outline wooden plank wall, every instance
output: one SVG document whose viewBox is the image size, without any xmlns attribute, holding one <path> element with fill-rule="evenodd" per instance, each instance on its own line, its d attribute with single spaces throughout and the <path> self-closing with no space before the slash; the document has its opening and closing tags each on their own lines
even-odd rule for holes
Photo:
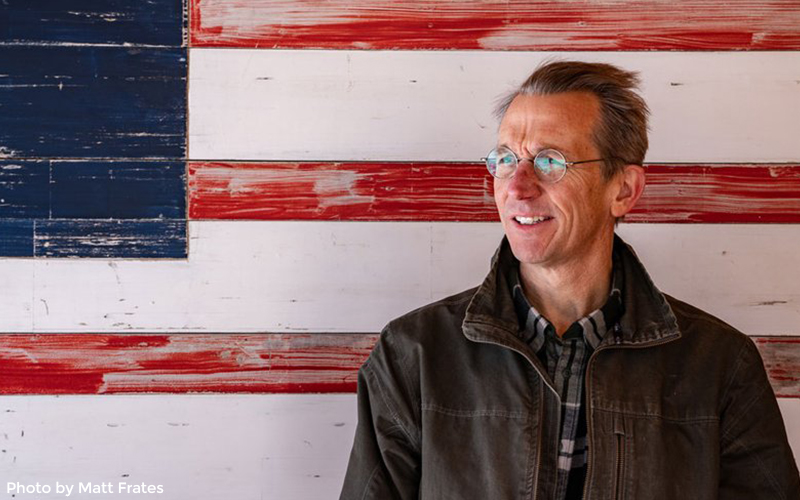
<svg viewBox="0 0 800 500">
<path fill-rule="evenodd" d="M 0 7 L 0 315 L 0 478 L 25 484 L 142 483 L 163 486 L 161 498 L 336 499 L 355 429 L 355 374 L 386 321 L 413 308 L 480 283 L 502 234 L 493 205 L 491 180 L 477 160 L 494 144 L 493 102 L 547 58 L 610 61 L 642 73 L 644 94 L 653 111 L 645 197 L 618 232 L 635 247 L 659 287 L 724 319 L 753 337 L 764 359 L 797 457 L 800 453 L 800 148 L 800 5 L 792 0 L 666 3 L 654 0 L 614 2 L 377 1 L 217 0 L 109 0 L 101 7 L 88 0 L 5 0 Z M 0 498 L 13 498 L 4 486 Z"/>
</svg>

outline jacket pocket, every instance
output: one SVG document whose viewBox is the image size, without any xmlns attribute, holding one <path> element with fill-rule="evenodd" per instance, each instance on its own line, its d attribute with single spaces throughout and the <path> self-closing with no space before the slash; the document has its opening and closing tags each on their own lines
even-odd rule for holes
<svg viewBox="0 0 800 500">
<path fill-rule="evenodd" d="M 535 469 L 535 449 L 532 437 L 537 435 L 537 426 L 528 413 L 493 409 L 457 410 L 427 405 L 423 405 L 422 465 L 420 491 L 420 499 L 469 499 L 514 500 L 528 497 L 530 493 L 528 487 L 530 477 Z"/>
<path fill-rule="evenodd" d="M 595 439 L 594 461 L 593 483 L 596 491 L 590 496 L 593 500 L 605 499 L 614 500 L 632 499 L 661 500 L 716 499 L 719 481 L 719 447 L 717 422 L 712 419 L 673 420 L 650 415 L 614 414 L 605 414 L 605 423 L 595 427 L 599 432 Z"/>
</svg>

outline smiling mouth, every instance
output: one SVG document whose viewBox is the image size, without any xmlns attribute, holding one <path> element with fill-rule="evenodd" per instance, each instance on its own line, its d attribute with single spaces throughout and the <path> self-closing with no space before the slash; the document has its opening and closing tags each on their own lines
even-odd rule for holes
<svg viewBox="0 0 800 500">
<path fill-rule="evenodd" d="M 514 219 L 516 222 L 522 225 L 535 225 L 548 220 L 552 219 L 552 217 L 542 216 L 527 217 L 521 216 L 515 216 Z"/>
</svg>

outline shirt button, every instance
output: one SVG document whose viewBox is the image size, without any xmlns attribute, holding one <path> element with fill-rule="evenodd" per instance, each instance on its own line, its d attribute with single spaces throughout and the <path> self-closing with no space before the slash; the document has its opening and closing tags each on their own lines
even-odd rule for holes
<svg viewBox="0 0 800 500">
<path fill-rule="evenodd" d="M 562 374 L 563 378 L 567 379 L 570 378 L 571 374 L 571 373 L 570 369 L 565 368 L 562 372 Z"/>
</svg>

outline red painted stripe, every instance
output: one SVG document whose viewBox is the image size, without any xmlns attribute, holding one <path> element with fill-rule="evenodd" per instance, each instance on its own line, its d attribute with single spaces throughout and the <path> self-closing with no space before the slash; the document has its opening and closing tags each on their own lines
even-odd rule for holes
<svg viewBox="0 0 800 500">
<path fill-rule="evenodd" d="M 682 166 L 648 165 L 647 170 L 647 186 L 644 194 L 633 213 L 625 218 L 632 222 L 710 222 L 733 223 L 800 223 L 800 165 L 714 165 Z"/>
<path fill-rule="evenodd" d="M 0 336 L 0 394 L 83 394 L 212 392 L 217 393 L 350 393 L 355 391 L 357 371 L 374 345 L 376 334 L 271 334 L 261 335 L 223 334 L 146 335 L 102 334 L 51 334 L 31 335 L 9 334 Z"/>
<path fill-rule="evenodd" d="M 491 178 L 483 167 L 463 164 L 292 163 L 189 163 L 189 188 L 190 218 L 201 219 L 314 220 L 496 220 L 496 211 L 493 200 Z"/>
<path fill-rule="evenodd" d="M 449 163 L 208 163 L 196 162 L 189 165 L 189 216 L 193 219 L 316 220 L 446 221 L 495 221 L 497 217 L 492 191 L 492 179 L 482 165 Z M 626 219 L 632 222 L 657 222 L 800 223 L 800 165 L 648 165 L 647 170 L 647 188 L 638 206 Z"/>
<path fill-rule="evenodd" d="M 191 0 L 190 42 L 192 46 L 347 49 L 464 49 L 533 50 L 800 50 L 800 4 L 795 0 L 731 0 L 723 3 L 713 0 L 688 0 L 678 3 L 650 0 L 611 2 L 592 0 L 549 2 L 510 1 L 420 0 L 413 2 L 382 0 L 309 2 L 304 0 Z"/>
<path fill-rule="evenodd" d="M 756 337 L 754 339 L 761 355 L 775 393 L 779 397 L 785 397 L 800 398 L 800 337 L 791 337 L 787 338 L 777 337 Z"/>
<path fill-rule="evenodd" d="M 0 334 L 0 394 L 84 394 L 209 392 L 214 393 L 353 393 L 356 388 L 357 371 L 368 355 L 377 339 L 376 334 L 193 334 L 159 335 L 91 334 Z M 800 337 L 754 337 L 778 397 L 800 398 Z"/>
</svg>

